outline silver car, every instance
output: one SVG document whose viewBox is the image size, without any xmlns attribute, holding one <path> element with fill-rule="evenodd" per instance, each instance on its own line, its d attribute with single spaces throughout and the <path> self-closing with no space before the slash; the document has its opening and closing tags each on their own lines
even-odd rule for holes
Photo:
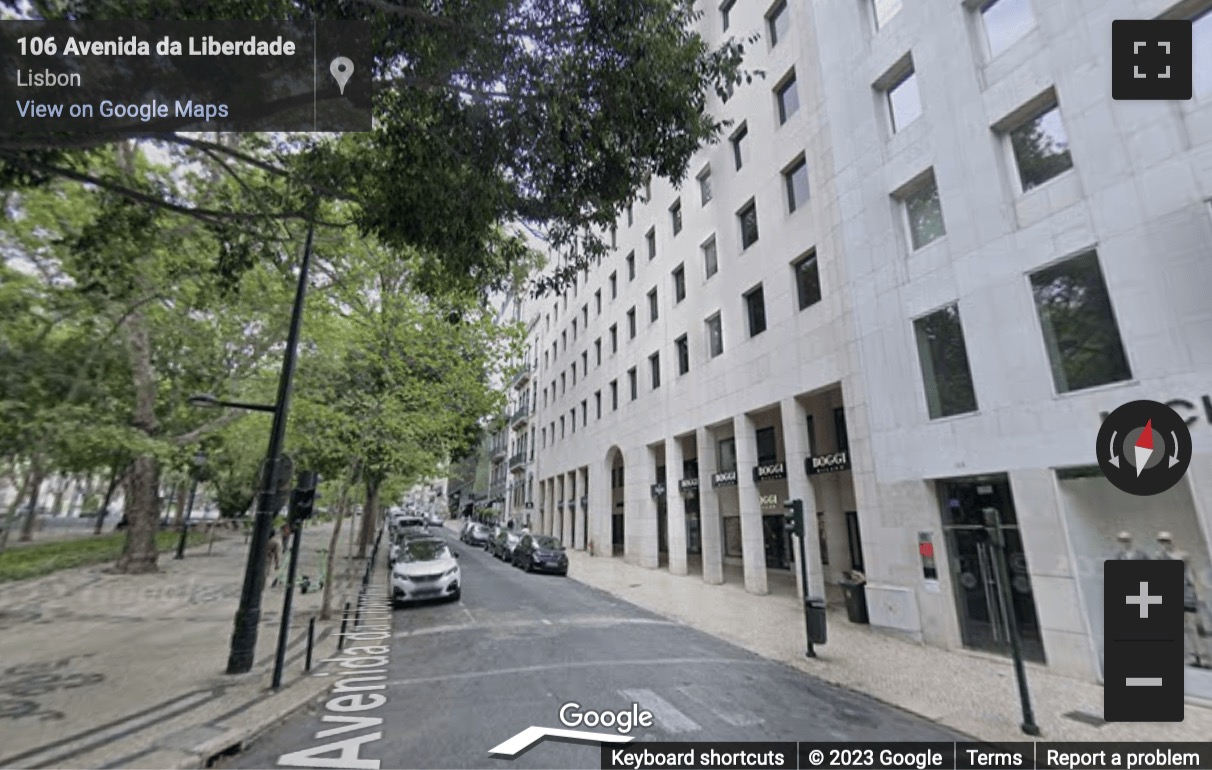
<svg viewBox="0 0 1212 770">
<path fill-rule="evenodd" d="M 452 551 L 444 540 L 433 538 L 409 540 L 402 545 L 392 571 L 393 606 L 398 607 L 408 602 L 442 598 L 457 600 L 461 597 L 461 570 L 457 560 L 457 554 Z"/>
</svg>

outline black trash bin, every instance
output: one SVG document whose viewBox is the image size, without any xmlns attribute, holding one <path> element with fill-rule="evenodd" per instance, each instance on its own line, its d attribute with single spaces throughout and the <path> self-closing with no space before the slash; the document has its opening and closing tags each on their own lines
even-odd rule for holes
<svg viewBox="0 0 1212 770">
<path fill-rule="evenodd" d="M 826 617 L 826 603 L 823 598 L 815 597 L 809 597 L 804 599 L 808 642 L 812 644 L 825 644 L 827 640 Z"/>
<path fill-rule="evenodd" d="M 858 624 L 868 624 L 869 620 L 865 595 L 865 584 L 846 580 L 838 582 L 844 592 L 847 615 L 850 622 Z"/>
</svg>

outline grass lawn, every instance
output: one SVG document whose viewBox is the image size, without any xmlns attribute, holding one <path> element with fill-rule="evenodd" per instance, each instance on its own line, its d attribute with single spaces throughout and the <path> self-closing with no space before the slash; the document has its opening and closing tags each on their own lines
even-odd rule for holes
<svg viewBox="0 0 1212 770">
<path fill-rule="evenodd" d="M 22 580 L 40 576 L 64 569 L 101 563 L 116 561 L 121 553 L 126 533 L 112 533 L 98 536 L 90 536 L 11 549 L 0 555 L 0 583 Z M 175 549 L 180 537 L 179 531 L 162 531 L 157 534 L 158 545 L 161 552 Z M 192 545 L 207 542 L 209 536 L 200 532 L 191 532 L 188 543 Z"/>
</svg>

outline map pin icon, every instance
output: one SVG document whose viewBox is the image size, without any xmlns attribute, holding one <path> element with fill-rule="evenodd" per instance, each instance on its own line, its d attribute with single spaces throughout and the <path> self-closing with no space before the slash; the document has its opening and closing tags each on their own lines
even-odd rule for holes
<svg viewBox="0 0 1212 770">
<path fill-rule="evenodd" d="M 345 57 L 338 57 L 333 59 L 330 65 L 330 72 L 338 84 L 342 95 L 343 95 L 345 86 L 350 79 L 354 70 L 354 65 L 352 61 Z"/>
</svg>

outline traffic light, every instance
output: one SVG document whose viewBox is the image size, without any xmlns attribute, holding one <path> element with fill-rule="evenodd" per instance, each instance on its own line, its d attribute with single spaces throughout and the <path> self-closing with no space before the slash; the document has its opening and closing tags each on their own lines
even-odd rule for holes
<svg viewBox="0 0 1212 770">
<path fill-rule="evenodd" d="M 316 495 L 316 487 L 318 480 L 318 475 L 312 471 L 305 471 L 300 473 L 297 486 L 291 491 L 290 512 L 290 520 L 301 521 L 310 518 L 313 514 Z"/>
<path fill-rule="evenodd" d="M 786 531 L 799 537 L 803 537 L 803 504 L 801 500 L 797 499 L 784 501 L 783 506 L 787 511 L 785 515 L 785 525 Z"/>
</svg>

